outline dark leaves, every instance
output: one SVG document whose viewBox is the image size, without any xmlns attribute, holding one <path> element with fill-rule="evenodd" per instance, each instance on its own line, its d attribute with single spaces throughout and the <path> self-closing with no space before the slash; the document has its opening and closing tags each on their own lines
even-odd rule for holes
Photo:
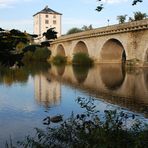
<svg viewBox="0 0 148 148">
<path fill-rule="evenodd" d="M 132 4 L 133 6 L 137 4 L 139 2 L 143 2 L 143 0 L 134 0 Z"/>
<path fill-rule="evenodd" d="M 103 8 L 103 4 L 99 4 L 101 5 L 97 6 L 96 11 L 100 12 L 104 7 Z"/>
<path fill-rule="evenodd" d="M 45 36 L 47 40 L 56 39 L 57 37 L 57 32 L 53 30 L 55 29 L 53 28 L 51 28 L 46 31 L 48 32 L 44 32 L 43 35 L 44 36 Z"/>
<path fill-rule="evenodd" d="M 42 44 L 40 45 L 47 47 L 51 46 L 50 45 L 50 41 L 44 41 L 40 43 Z"/>
<path fill-rule="evenodd" d="M 0 31 L 6 31 L 4 29 L 0 28 Z"/>
<path fill-rule="evenodd" d="M 97 12 L 98 10 L 98 12 L 102 11 L 103 7 L 104 9 L 103 4 L 99 4 L 96 9 Z M 140 3 L 144 1 L 142 0 L 133 0 L 132 4 L 133 6 L 137 4 L 138 3 Z M 103 0 L 98 0 L 98 2 L 101 2 Z"/>
</svg>

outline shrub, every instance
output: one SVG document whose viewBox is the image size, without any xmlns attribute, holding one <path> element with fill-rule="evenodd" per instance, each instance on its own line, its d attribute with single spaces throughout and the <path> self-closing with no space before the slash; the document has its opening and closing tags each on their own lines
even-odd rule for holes
<svg viewBox="0 0 148 148">
<path fill-rule="evenodd" d="M 89 56 L 88 54 L 79 52 L 79 53 L 74 54 L 72 62 L 74 66 L 75 65 L 88 66 L 92 66 L 93 65 L 93 61 Z"/>
<path fill-rule="evenodd" d="M 46 61 L 49 57 L 51 55 L 51 51 L 47 48 L 43 47 L 45 48 L 41 47 L 43 48 L 39 47 L 41 48 L 37 47 L 35 50 L 31 51 L 27 51 L 24 55 L 23 60 L 24 62 L 35 61 Z"/>
<path fill-rule="evenodd" d="M 53 57 L 53 61 L 52 59 L 53 64 L 57 65 L 66 64 L 66 57 L 59 55 L 55 55 L 57 56 Z"/>
<path fill-rule="evenodd" d="M 79 28 L 73 27 L 75 28 L 71 28 L 67 33 L 67 35 L 77 33 L 84 31 L 83 30 Z"/>
<path fill-rule="evenodd" d="M 65 147 L 72 148 L 86 148 L 84 147 L 91 148 L 148 148 L 148 142 L 147 140 L 148 136 L 148 129 L 147 125 L 143 125 L 138 121 L 134 115 L 130 115 L 122 111 L 112 110 L 105 110 L 103 120 L 101 118 L 98 113 L 98 111 L 93 98 L 86 98 L 78 97 L 76 100 L 81 107 L 87 110 L 83 113 L 74 115 L 74 112 L 69 118 L 62 120 L 62 116 L 54 116 L 59 120 L 55 120 L 61 122 L 59 125 L 52 126 L 51 124 L 53 118 L 49 116 L 43 119 L 43 124 L 47 126 L 45 129 L 36 128 L 36 133 L 34 137 L 28 135 L 22 142 L 18 142 L 21 146 L 26 147 L 31 147 L 38 148 L 36 147 L 65 148 Z M 129 119 L 133 124 L 129 128 L 127 122 Z"/>
</svg>

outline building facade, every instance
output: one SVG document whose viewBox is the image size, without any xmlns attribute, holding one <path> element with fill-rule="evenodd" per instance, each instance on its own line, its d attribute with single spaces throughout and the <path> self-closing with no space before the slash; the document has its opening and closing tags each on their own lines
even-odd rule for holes
<svg viewBox="0 0 148 148">
<path fill-rule="evenodd" d="M 62 14 L 55 11 L 49 8 L 48 7 L 47 5 L 43 10 L 40 11 L 33 15 L 34 21 L 34 34 L 37 34 L 39 37 L 39 39 L 43 40 L 42 38 L 42 34 L 48 30 L 50 28 L 56 28 L 54 29 L 57 33 L 58 38 L 60 35 L 61 37 L 61 18 Z"/>
</svg>

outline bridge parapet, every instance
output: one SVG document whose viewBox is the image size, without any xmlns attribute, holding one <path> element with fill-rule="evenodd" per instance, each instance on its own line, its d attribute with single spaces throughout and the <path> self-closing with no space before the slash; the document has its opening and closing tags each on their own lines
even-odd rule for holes
<svg viewBox="0 0 148 148">
<path fill-rule="evenodd" d="M 87 31 L 82 32 L 69 35 L 65 35 L 60 37 L 51 43 L 52 44 L 60 43 L 63 42 L 76 40 L 81 39 L 95 37 L 104 36 L 114 34 L 129 32 L 143 30 L 148 30 L 148 19 L 144 19 L 144 20 L 129 22 L 121 24 L 113 25 L 105 27 L 101 27 L 101 28 L 94 29 Z"/>
</svg>

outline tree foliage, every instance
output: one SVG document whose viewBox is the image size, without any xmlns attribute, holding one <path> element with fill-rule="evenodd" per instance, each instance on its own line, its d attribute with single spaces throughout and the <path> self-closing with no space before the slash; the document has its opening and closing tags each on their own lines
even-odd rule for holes
<svg viewBox="0 0 148 148">
<path fill-rule="evenodd" d="M 133 0 L 132 6 L 133 5 L 135 5 L 139 2 L 143 2 L 143 0 Z"/>
<path fill-rule="evenodd" d="M 99 3 L 96 9 L 96 11 L 100 12 L 100 10 L 101 12 L 103 8 L 104 10 L 104 6 L 102 0 L 97 0 Z M 133 6 L 137 4 L 138 3 L 140 3 L 144 1 L 142 0 L 132 0 L 132 4 Z"/>
<path fill-rule="evenodd" d="M 145 13 L 143 13 L 139 11 L 138 12 L 134 12 L 134 17 L 132 18 L 133 17 L 129 17 L 129 21 L 136 21 L 146 19 L 148 15 Z"/>
<path fill-rule="evenodd" d="M 18 30 L 13 29 L 9 31 L 3 30 L 5 29 L 0 29 L 1 30 L 0 33 L 0 48 L 1 46 L 0 53 L 0 63 L 3 65 L 12 67 L 10 66 L 14 66 L 12 65 L 16 64 L 19 66 L 22 65 L 21 58 L 22 60 L 23 54 L 24 53 L 17 53 L 16 46 L 17 48 L 17 46 L 20 42 L 26 44 L 26 45 L 29 44 L 29 39 L 26 33 L 24 33 Z"/>
<path fill-rule="evenodd" d="M 67 35 L 70 34 L 76 33 L 89 30 L 93 29 L 92 25 L 90 24 L 91 25 L 86 26 L 88 25 L 83 25 L 82 28 L 79 28 L 75 27 L 70 29 L 67 33 Z"/>
<path fill-rule="evenodd" d="M 69 31 L 68 29 L 67 35 L 70 34 L 81 32 L 84 31 L 82 29 L 75 27 L 73 29 L 72 27 Z"/>
<path fill-rule="evenodd" d="M 29 45 L 32 41 L 33 38 L 37 37 L 37 35 L 32 35 L 25 33 L 27 32 L 22 32 L 18 30 L 13 29 L 9 31 L 8 29 L 8 31 L 1 28 L 0 29 L 0 48 L 1 46 L 0 53 L 0 64 L 6 66 L 11 67 L 15 65 L 20 67 L 21 66 L 23 65 L 22 61 L 23 57 L 24 56 L 26 52 L 33 52 L 37 49 L 38 45 Z M 54 31 L 54 28 L 50 28 L 49 30 L 42 35 L 45 36 L 48 41 L 43 42 L 40 47 L 45 47 L 50 46 L 50 42 L 54 39 L 57 38 L 57 32 Z M 22 50 L 21 48 L 22 46 Z"/>
<path fill-rule="evenodd" d="M 51 28 L 46 31 L 48 32 L 44 32 L 43 35 L 44 36 L 46 37 L 46 40 L 50 40 L 58 38 L 57 37 L 57 32 L 53 30 L 55 29 L 53 28 Z"/>
<path fill-rule="evenodd" d="M 124 23 L 125 23 L 127 15 L 121 15 L 117 16 L 117 18 L 118 22 L 119 20 L 119 24 Z"/>
<path fill-rule="evenodd" d="M 77 114 L 72 113 L 70 117 L 65 120 L 61 119 L 61 115 L 54 117 L 58 119 L 60 116 L 60 120 L 55 120 L 61 122 L 56 126 L 52 126 L 53 124 L 52 118 L 49 116 L 43 119 L 43 124 L 48 127 L 44 129 L 36 128 L 36 132 L 35 136 L 27 136 L 25 140 L 18 143 L 24 147 L 44 148 L 42 147 L 59 148 L 97 148 L 148 148 L 148 142 L 147 140 L 148 136 L 148 129 L 147 125 L 143 125 L 140 121 L 139 122 L 133 114 L 131 115 L 122 111 L 112 110 L 104 110 L 104 115 L 102 120 L 100 115 L 99 117 L 99 112 L 95 104 L 95 100 L 92 98 L 86 98 L 78 97 L 76 101 L 80 106 L 82 108 L 86 110 L 83 113 Z"/>
<path fill-rule="evenodd" d="M 82 30 L 86 31 L 89 30 L 93 29 L 92 25 L 90 24 L 89 26 L 83 25 Z"/>
</svg>

